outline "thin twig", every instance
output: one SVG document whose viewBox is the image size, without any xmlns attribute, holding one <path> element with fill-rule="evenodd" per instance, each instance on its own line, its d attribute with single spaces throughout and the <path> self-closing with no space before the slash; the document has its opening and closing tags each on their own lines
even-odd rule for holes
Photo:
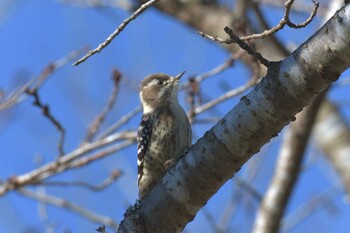
<svg viewBox="0 0 350 233">
<path fill-rule="evenodd" d="M 202 32 L 197 31 L 198 34 L 208 39 L 222 43 L 229 44 L 233 43 L 237 43 L 241 48 L 254 57 L 259 60 L 261 64 L 265 65 L 267 67 L 269 66 L 270 62 L 261 55 L 261 54 L 257 52 L 250 46 L 237 36 L 233 33 L 232 29 L 228 28 L 230 27 L 225 27 L 224 29 L 227 34 L 229 34 L 230 38 L 225 40 L 216 36 L 213 36 L 206 34 Z"/>
<path fill-rule="evenodd" d="M 8 108 L 23 101 L 24 100 L 29 96 L 25 95 L 25 91 L 29 88 L 33 89 L 37 89 L 45 83 L 45 82 L 51 74 L 57 70 L 78 57 L 79 55 L 87 50 L 86 46 L 78 50 L 74 51 L 52 63 L 48 64 L 38 76 L 33 79 L 30 80 L 14 91 L 6 97 L 3 98 L 0 102 L 0 111 Z"/>
<path fill-rule="evenodd" d="M 96 48 L 94 50 L 90 50 L 85 56 L 74 63 L 72 64 L 75 66 L 76 66 L 85 61 L 90 57 L 96 53 L 100 53 L 105 47 L 109 45 L 116 36 L 121 32 L 122 32 L 125 27 L 132 21 L 136 19 L 139 15 L 153 4 L 160 0 L 151 0 L 145 3 L 139 8 L 129 17 L 121 23 L 118 27 L 107 39 Z"/>
<path fill-rule="evenodd" d="M 253 182 L 248 182 L 245 180 L 238 178 L 234 177 L 233 180 L 240 188 L 244 189 L 246 193 L 249 193 L 255 200 L 260 201 L 261 201 L 263 197 L 261 193 L 255 188 L 250 184 Z"/>
<path fill-rule="evenodd" d="M 106 156 L 114 153 L 135 143 L 136 142 L 136 138 L 137 137 L 126 140 L 119 144 L 111 146 L 107 148 L 100 152 L 95 153 L 95 154 L 78 159 L 68 165 L 69 168 L 76 168 L 84 166 L 99 159 L 106 157 Z"/>
<path fill-rule="evenodd" d="M 103 191 L 119 178 L 122 174 L 121 170 L 116 170 L 112 172 L 110 176 L 105 179 L 101 184 L 95 185 L 82 181 L 46 181 L 35 184 L 35 185 L 44 186 L 52 186 L 71 187 L 80 187 L 88 189 L 92 191 Z"/>
<path fill-rule="evenodd" d="M 98 138 L 99 139 L 105 138 L 106 137 L 117 130 L 122 126 L 126 124 L 128 122 L 135 116 L 142 111 L 142 107 L 143 106 L 139 105 L 138 106 L 128 113 L 126 114 L 122 117 L 115 123 L 103 132 Z"/>
<path fill-rule="evenodd" d="M 243 85 L 230 91 L 229 91 L 213 100 L 206 103 L 198 107 L 196 107 L 195 112 L 196 116 L 197 115 L 211 108 L 224 101 L 242 93 L 255 85 L 260 81 L 260 79 L 254 78 L 250 80 L 250 81 Z"/>
<path fill-rule="evenodd" d="M 316 16 L 319 5 L 319 2 L 312 0 L 314 5 L 313 9 L 309 17 L 304 22 L 297 24 L 293 24 L 295 23 L 291 22 L 289 18 L 288 18 L 287 23 L 288 26 L 295 29 L 300 28 L 306 27 L 313 19 Z M 290 8 L 293 3 L 293 1 L 291 1 L 292 3 L 290 5 L 289 10 L 290 12 Z M 288 17 L 289 17 L 289 11 L 288 13 Z M 286 8 L 287 10 L 287 7 Z"/>
<path fill-rule="evenodd" d="M 269 61 L 263 57 L 260 53 L 256 52 L 255 49 L 242 40 L 236 35 L 234 33 L 229 27 L 225 27 L 224 29 L 227 34 L 229 35 L 232 42 L 237 44 L 244 50 L 249 54 L 256 58 L 256 59 L 260 61 L 260 63 L 266 66 L 267 67 L 269 67 L 270 63 L 270 61 Z"/>
<path fill-rule="evenodd" d="M 108 217 L 99 215 L 92 212 L 79 206 L 68 201 L 57 197 L 47 195 L 47 194 L 43 195 L 42 193 L 36 192 L 31 191 L 27 189 L 19 189 L 16 191 L 26 197 L 42 202 L 52 205 L 74 212 L 87 219 L 93 222 L 109 226 L 115 230 L 117 230 L 118 226 L 118 224 L 112 219 Z"/>
<path fill-rule="evenodd" d="M 212 69 L 208 71 L 198 75 L 195 77 L 195 81 L 199 83 L 209 78 L 209 77 L 213 77 L 213 76 L 218 74 L 233 66 L 235 60 L 239 59 L 244 53 L 244 52 L 245 51 L 240 49 L 229 57 L 224 63 L 220 64 Z M 188 83 L 183 84 L 180 89 L 185 89 L 189 87 L 190 83 L 191 82 L 186 82 Z"/>
<path fill-rule="evenodd" d="M 114 84 L 112 92 L 105 107 L 103 108 L 101 112 L 95 119 L 91 124 L 88 130 L 84 140 L 83 143 L 90 142 L 94 136 L 97 132 L 101 125 L 104 121 L 107 115 L 112 109 L 116 101 L 117 96 L 119 91 L 120 83 L 120 82 L 122 75 L 118 70 L 114 69 L 112 71 L 112 79 Z"/>
<path fill-rule="evenodd" d="M 233 54 L 222 64 L 221 64 L 214 68 L 206 72 L 199 75 L 190 77 L 188 82 L 184 84 L 181 86 L 181 90 L 187 89 L 187 94 L 188 98 L 187 98 L 190 108 L 188 115 L 189 118 L 191 123 L 192 123 L 197 120 L 195 118 L 196 114 L 195 109 L 197 105 L 201 105 L 202 103 L 202 99 L 200 91 L 200 87 L 199 83 L 207 79 L 208 78 L 220 73 L 229 68 L 233 66 L 235 60 L 242 56 L 244 52 L 244 50 L 238 50 L 237 52 Z"/>
<path fill-rule="evenodd" d="M 313 0 L 314 6 L 312 11 L 309 17 L 303 22 L 299 24 L 294 24 L 294 23 L 290 21 L 289 16 L 292 4 L 293 4 L 294 0 L 288 0 L 285 4 L 285 12 L 283 17 L 278 24 L 270 29 L 264 31 L 264 32 L 247 36 L 245 36 L 238 39 L 243 40 L 245 41 L 255 39 L 268 37 L 269 36 L 284 28 L 285 24 L 292 28 L 301 28 L 307 26 L 313 19 L 316 16 L 319 5 L 319 3 Z M 220 43 L 229 44 L 234 43 L 231 38 L 227 39 L 223 39 L 219 37 L 215 36 L 212 36 L 202 32 L 198 31 L 196 32 L 203 37 L 204 37 L 213 41 L 216 41 Z"/>
<path fill-rule="evenodd" d="M 188 102 L 190 106 L 189 114 L 188 115 L 190 122 L 194 122 L 193 121 L 195 117 L 195 109 L 196 103 L 197 101 L 200 105 L 202 101 L 202 100 L 200 92 L 200 88 L 199 84 L 194 77 L 190 77 L 189 80 L 189 85 L 187 89 Z"/>
<path fill-rule="evenodd" d="M 42 104 L 41 100 L 40 99 L 36 88 L 32 89 L 27 89 L 26 92 L 29 95 L 33 96 L 34 98 L 33 106 L 34 105 L 38 107 L 42 110 L 42 114 L 47 118 L 48 118 L 50 122 L 54 125 L 59 132 L 60 134 L 60 138 L 58 144 L 59 157 L 64 155 L 64 148 L 63 150 L 65 135 L 65 130 L 62 126 L 60 122 L 54 117 L 50 111 L 49 106 L 47 105 Z"/>
</svg>

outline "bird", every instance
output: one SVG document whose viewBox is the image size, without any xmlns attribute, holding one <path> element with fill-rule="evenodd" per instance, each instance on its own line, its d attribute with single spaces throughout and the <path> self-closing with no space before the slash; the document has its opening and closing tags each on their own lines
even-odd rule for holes
<svg viewBox="0 0 350 233">
<path fill-rule="evenodd" d="M 192 139 L 192 134 L 190 122 L 185 111 L 179 103 L 178 99 L 179 81 L 185 72 L 185 71 L 175 76 L 171 76 L 163 73 L 158 73 L 150 75 L 143 79 L 140 86 L 140 96 L 143 112 L 137 135 L 138 149 L 138 177 L 139 199 L 142 200 L 154 187 L 161 179 L 169 168 L 175 165 L 182 155 L 188 150 L 191 145 Z"/>
</svg>

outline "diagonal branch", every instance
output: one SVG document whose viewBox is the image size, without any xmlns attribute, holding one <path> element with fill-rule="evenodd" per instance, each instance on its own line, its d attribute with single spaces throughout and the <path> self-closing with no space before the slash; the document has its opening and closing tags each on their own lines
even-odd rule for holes
<svg viewBox="0 0 350 233">
<path fill-rule="evenodd" d="M 29 95 L 25 95 L 25 91 L 29 88 L 36 90 L 40 88 L 46 81 L 50 76 L 50 75 L 76 58 L 80 54 L 86 50 L 87 50 L 87 47 L 84 47 L 80 49 L 72 52 L 65 56 L 47 65 L 39 75 L 33 79 L 30 80 L 7 96 L 0 98 L 0 111 L 11 107 L 21 102 L 26 99 Z"/>
<path fill-rule="evenodd" d="M 83 145 L 69 153 L 59 158 L 55 161 L 46 164 L 36 169 L 18 176 L 12 176 L 5 182 L 0 182 L 0 196 L 1 196 L 12 190 L 16 190 L 29 184 L 32 184 L 43 181 L 43 180 L 53 176 L 67 170 L 78 167 L 93 162 L 110 154 L 121 150 L 135 143 L 136 141 L 136 132 L 123 132 L 114 134 L 102 139 L 89 143 Z M 99 149 L 117 141 L 124 141 L 120 143 L 112 146 L 111 146 L 100 151 L 88 157 L 84 156 L 93 151 Z"/>
<path fill-rule="evenodd" d="M 131 111 L 126 114 L 122 117 L 115 123 L 112 125 L 101 134 L 98 138 L 99 139 L 101 139 L 106 137 L 117 130 L 122 126 L 129 122 L 129 121 L 139 113 L 141 112 L 143 106 L 139 105 L 136 107 Z"/>
<path fill-rule="evenodd" d="M 96 48 L 94 50 L 90 50 L 84 57 L 73 63 L 74 66 L 76 66 L 85 61 L 94 54 L 99 53 L 106 47 L 110 44 L 115 37 L 122 32 L 125 27 L 132 21 L 134 20 L 143 12 L 153 4 L 160 0 L 149 0 L 149 1 L 145 3 L 139 8 L 129 17 L 121 23 L 115 31 L 102 43 Z"/>
<path fill-rule="evenodd" d="M 180 232 L 186 224 L 194 218 L 197 213 L 228 179 L 232 177 L 260 148 L 278 134 L 290 121 L 295 119 L 294 115 L 299 112 L 321 91 L 325 89 L 341 75 L 350 65 L 350 44 L 346 42 L 350 40 L 350 4 L 343 8 L 314 35 L 293 53 L 281 62 L 271 63 L 266 75 L 259 84 L 234 107 L 211 129 L 191 147 L 187 154 L 183 156 L 175 166 L 171 168 L 157 185 L 150 192 L 144 199 L 128 209 L 118 231 L 119 233 L 134 232 L 139 228 L 143 232 Z"/>
<path fill-rule="evenodd" d="M 117 96 L 119 92 L 120 82 L 122 75 L 118 70 L 114 69 L 112 71 L 112 79 L 114 84 L 112 92 L 110 96 L 106 105 L 101 112 L 95 119 L 91 124 L 84 139 L 83 144 L 87 142 L 91 142 L 92 139 L 97 132 L 101 125 L 104 121 L 107 115 L 112 109 L 116 101 Z"/>
</svg>

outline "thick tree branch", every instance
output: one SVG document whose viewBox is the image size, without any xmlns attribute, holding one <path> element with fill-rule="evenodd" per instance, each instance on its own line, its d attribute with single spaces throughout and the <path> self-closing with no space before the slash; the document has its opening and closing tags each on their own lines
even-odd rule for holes
<svg viewBox="0 0 350 233">
<path fill-rule="evenodd" d="M 209 200 L 227 180 L 240 170 L 241 166 L 266 143 L 278 134 L 284 126 L 294 119 L 294 115 L 309 103 L 313 97 L 326 88 L 334 81 L 338 79 L 341 73 L 350 66 L 350 15 L 350 5 L 341 10 L 311 38 L 301 46 L 292 54 L 281 62 L 273 63 L 269 66 L 268 73 L 256 87 L 246 96 L 219 122 L 191 147 L 188 153 L 170 170 L 150 193 L 140 202 L 128 210 L 118 232 L 142 232 L 146 230 L 153 233 L 162 232 L 180 232 L 188 222 L 192 220 L 201 207 Z"/>
</svg>

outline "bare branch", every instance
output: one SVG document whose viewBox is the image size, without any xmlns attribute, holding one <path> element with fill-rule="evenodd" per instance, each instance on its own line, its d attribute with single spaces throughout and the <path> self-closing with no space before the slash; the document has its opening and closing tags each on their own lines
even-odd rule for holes
<svg viewBox="0 0 350 233">
<path fill-rule="evenodd" d="M 85 56 L 74 63 L 72 64 L 75 66 L 76 66 L 85 61 L 90 57 L 96 53 L 100 53 L 105 47 L 109 45 L 116 36 L 121 32 L 122 32 L 125 27 L 132 21 L 136 19 L 139 15 L 153 4 L 160 0 L 149 0 L 149 1 L 145 3 L 139 8 L 129 17 L 121 23 L 115 31 L 102 43 L 96 48 L 94 50 L 90 50 Z"/>
<path fill-rule="evenodd" d="M 234 33 L 229 27 L 225 27 L 224 29 L 227 34 L 229 34 L 230 38 L 231 39 L 224 40 L 218 37 L 214 37 L 209 35 L 202 32 L 197 31 L 197 33 L 203 37 L 207 38 L 211 40 L 221 42 L 219 43 L 224 43 L 228 44 L 232 43 L 236 43 L 244 50 L 249 54 L 256 58 L 262 64 L 266 66 L 267 67 L 269 66 L 270 62 L 266 59 L 259 53 L 257 52 L 250 46 L 242 40 L 236 35 Z"/>
<path fill-rule="evenodd" d="M 251 185 L 251 183 L 239 178 L 235 178 L 234 176 L 233 180 L 240 188 L 244 189 L 245 192 L 250 194 L 256 200 L 261 201 L 263 197 L 263 195 L 256 189 Z"/>
<path fill-rule="evenodd" d="M 289 16 L 292 4 L 293 4 L 294 0 L 288 0 L 285 4 L 285 13 L 283 17 L 277 25 L 268 30 L 265 30 L 264 32 L 247 36 L 245 36 L 238 39 L 243 40 L 245 40 L 243 41 L 249 40 L 268 37 L 269 36 L 284 28 L 285 24 L 292 28 L 301 28 L 306 26 L 312 21 L 316 14 L 319 6 L 319 2 L 313 1 L 314 5 L 314 7 L 308 19 L 307 19 L 303 22 L 299 24 L 295 24 L 290 21 Z M 237 38 L 223 39 L 221 38 L 216 36 L 212 36 L 202 32 L 198 31 L 196 32 L 203 37 L 204 37 L 213 41 L 218 41 L 216 42 L 227 44 L 236 43 Z"/>
<path fill-rule="evenodd" d="M 114 69 L 112 71 L 112 79 L 114 84 L 112 92 L 110 96 L 106 105 L 101 112 L 95 119 L 91 124 L 88 130 L 85 138 L 83 142 L 83 143 L 90 142 L 94 136 L 97 132 L 101 125 L 104 121 L 107 115 L 111 110 L 115 104 L 118 93 L 119 92 L 120 82 L 122 75 L 118 70 Z"/>
<path fill-rule="evenodd" d="M 43 195 L 42 193 L 34 192 L 27 189 L 18 189 L 17 192 L 22 195 L 29 198 L 45 203 L 49 204 L 74 212 L 87 219 L 93 222 L 100 224 L 106 225 L 116 230 L 118 229 L 118 224 L 112 219 L 108 217 L 96 214 L 90 211 L 70 202 L 66 200 L 56 197 L 47 195 L 47 194 Z"/>
<path fill-rule="evenodd" d="M 25 95 L 25 91 L 30 88 L 34 89 L 35 90 L 42 86 L 51 74 L 68 63 L 75 59 L 83 52 L 87 50 L 87 47 L 84 47 L 80 49 L 72 52 L 60 59 L 47 65 L 39 76 L 29 81 L 10 94 L 9 95 L 8 97 L 0 98 L 0 111 L 8 108 L 21 102 L 27 98 L 27 95 Z"/>
<path fill-rule="evenodd" d="M 81 187 L 86 188 L 92 191 L 102 191 L 104 190 L 117 180 L 122 174 L 123 173 L 119 170 L 114 170 L 109 177 L 105 179 L 102 183 L 98 185 L 94 185 L 86 182 L 80 181 L 46 181 L 35 184 L 33 185 L 46 186 L 53 186 L 72 187 Z"/>
<path fill-rule="evenodd" d="M 250 81 L 243 85 L 230 91 L 229 91 L 213 100 L 206 103 L 200 106 L 195 109 L 195 114 L 197 115 L 209 109 L 226 100 L 233 97 L 238 95 L 242 93 L 252 87 L 258 83 L 260 79 L 254 78 L 250 80 Z"/>
<path fill-rule="evenodd" d="M 54 117 L 50 111 L 49 106 L 47 105 L 42 104 L 37 91 L 37 88 L 32 88 L 34 89 L 27 89 L 26 92 L 29 95 L 33 96 L 34 98 L 33 106 L 34 105 L 38 107 L 42 110 L 42 114 L 47 118 L 48 118 L 50 122 L 54 125 L 59 132 L 60 133 L 60 137 L 58 145 L 59 156 L 63 156 L 64 152 L 63 146 L 65 137 L 65 130 L 62 126 L 60 122 Z"/>
<path fill-rule="evenodd" d="M 36 183 L 41 181 L 47 178 L 62 172 L 69 169 L 78 167 L 84 164 L 87 164 L 94 161 L 98 158 L 101 158 L 111 153 L 114 153 L 123 149 L 135 143 L 136 139 L 136 132 L 123 132 L 115 134 L 94 142 L 85 144 L 76 149 L 68 154 L 58 158 L 57 160 L 49 163 L 40 167 L 39 168 L 19 176 L 14 176 L 10 177 L 7 181 L 0 184 L 0 196 L 1 196 L 8 192 L 8 191 L 18 189 L 26 185 Z M 126 140 L 125 142 L 115 145 L 87 158 L 82 158 L 78 160 L 77 159 L 82 156 L 97 149 L 112 143 L 121 140 Z"/>
<path fill-rule="evenodd" d="M 198 75 L 195 77 L 195 81 L 199 83 L 206 80 L 208 78 L 218 74 L 233 66 L 235 60 L 239 59 L 244 53 L 244 50 L 239 50 L 233 54 L 222 64 L 220 64 L 212 69 L 208 71 Z M 181 86 L 181 90 L 184 89 L 188 88 L 190 84 L 190 82 L 187 82 Z"/>
<path fill-rule="evenodd" d="M 136 133 L 134 138 L 131 138 L 121 143 L 110 147 L 105 149 L 102 151 L 86 157 L 83 157 L 72 162 L 67 166 L 70 168 L 76 168 L 84 166 L 99 159 L 106 157 L 106 156 L 116 152 L 133 144 L 136 142 Z"/>
<path fill-rule="evenodd" d="M 139 105 L 138 106 L 128 113 L 126 114 L 122 117 L 115 123 L 106 130 L 105 131 L 102 135 L 97 138 L 100 139 L 101 139 L 106 137 L 117 130 L 118 129 L 122 126 L 126 124 L 128 122 L 139 113 L 141 112 L 143 106 Z"/>
<path fill-rule="evenodd" d="M 290 0 L 291 1 L 287 1 L 285 5 L 286 5 L 286 9 L 285 14 L 286 15 L 288 16 L 287 24 L 289 27 L 297 29 L 298 28 L 306 27 L 313 19 L 316 15 L 319 6 L 319 2 L 317 2 L 314 0 L 312 0 L 314 5 L 314 7 L 308 19 L 307 19 L 303 22 L 298 24 L 294 24 L 294 23 L 290 21 L 289 17 L 291 7 L 294 1 Z"/>
<path fill-rule="evenodd" d="M 189 85 L 187 88 L 187 94 L 188 98 L 187 99 L 190 106 L 189 114 L 188 115 L 190 122 L 193 122 L 195 115 L 195 108 L 196 98 L 198 101 L 196 102 L 200 103 L 202 102 L 202 98 L 201 97 L 199 84 L 194 77 L 190 77 L 189 80 Z"/>
<path fill-rule="evenodd" d="M 249 54 L 256 58 L 259 62 L 267 67 L 269 67 L 270 63 L 267 59 L 264 58 L 261 54 L 257 52 L 250 46 L 242 40 L 237 36 L 234 33 L 229 27 L 225 27 L 224 29 L 227 34 L 229 34 L 230 38 L 231 38 L 232 42 L 237 44 L 244 50 Z"/>
</svg>

